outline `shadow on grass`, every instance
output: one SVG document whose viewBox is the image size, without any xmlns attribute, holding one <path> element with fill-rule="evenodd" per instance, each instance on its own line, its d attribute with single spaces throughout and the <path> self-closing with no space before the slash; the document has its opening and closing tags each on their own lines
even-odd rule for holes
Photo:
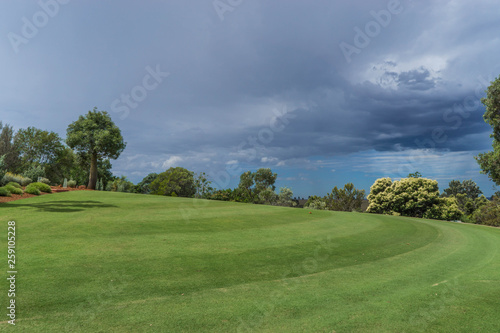
<svg viewBox="0 0 500 333">
<path fill-rule="evenodd" d="M 62 213 L 73 212 L 78 212 L 90 209 L 100 208 L 104 208 L 119 207 L 115 205 L 105 204 L 99 201 L 86 200 L 88 201 L 59 201 L 39 203 L 24 204 L 18 202 L 14 205 L 0 204 L 0 208 L 5 207 L 21 207 L 36 208 L 42 211 L 49 212 L 58 212 Z"/>
</svg>

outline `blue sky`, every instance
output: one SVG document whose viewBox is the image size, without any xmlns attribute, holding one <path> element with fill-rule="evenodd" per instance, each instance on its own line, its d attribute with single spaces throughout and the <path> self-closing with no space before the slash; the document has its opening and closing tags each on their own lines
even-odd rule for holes
<svg viewBox="0 0 500 333">
<path fill-rule="evenodd" d="M 279 175 L 277 186 L 289 186 L 297 196 L 324 195 L 334 187 L 350 182 L 367 191 L 376 179 L 382 177 L 400 178 L 418 170 L 426 177 L 438 180 L 442 191 L 452 179 L 474 179 L 487 196 L 494 192 L 493 185 L 481 171 L 472 157 L 491 148 L 490 128 L 482 119 L 484 109 L 480 101 L 489 82 L 499 76 L 500 26 L 496 1 L 333 1 L 263 0 L 145 1 L 75 1 L 59 0 L 19 1 L 8 0 L 0 2 L 0 119 L 16 129 L 32 126 L 56 132 L 64 138 L 68 124 L 95 106 L 109 112 L 122 131 L 127 147 L 119 159 L 113 162 L 113 173 L 137 182 L 151 172 L 161 172 L 172 166 L 182 166 L 197 172 L 206 171 L 219 187 L 236 187 L 241 172 L 267 166 Z"/>
</svg>

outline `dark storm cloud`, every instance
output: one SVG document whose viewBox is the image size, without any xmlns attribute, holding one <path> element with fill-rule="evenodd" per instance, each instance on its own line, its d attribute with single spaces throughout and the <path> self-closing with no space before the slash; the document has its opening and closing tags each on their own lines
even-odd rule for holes
<svg viewBox="0 0 500 333">
<path fill-rule="evenodd" d="M 59 12 L 15 53 L 9 40 L 2 39 L 0 52 L 2 80 L 0 86 L 2 120 L 17 127 L 37 126 L 64 134 L 69 123 L 94 106 L 110 111 L 129 144 L 122 159 L 116 162 L 120 169 L 140 173 L 181 160 L 188 166 L 222 165 L 231 160 L 244 160 L 247 153 L 254 148 L 259 155 L 247 162 L 254 165 L 287 161 L 296 165 L 314 156 L 330 157 L 367 151 L 394 152 L 428 147 L 452 151 L 482 150 L 488 143 L 488 127 L 484 124 L 479 100 L 487 82 L 500 72 L 497 56 L 500 45 L 497 36 L 500 26 L 494 1 L 466 2 L 399 1 L 402 11 L 393 15 L 358 53 L 353 53 L 349 63 L 339 46 L 342 42 L 355 45 L 356 31 L 363 31 L 395 1 L 243 1 L 243 2 L 220 15 L 210 1 L 126 2 L 71 2 L 59 8 Z M 29 20 L 41 8 L 35 3 L 11 3 L 1 3 L 0 33 L 4 37 L 10 32 L 22 34 L 23 16 Z M 150 67 L 170 74 L 130 106 L 121 98 L 140 90 Z M 282 130 L 273 132 L 272 140 L 258 141 L 259 133 L 270 129 L 275 112 L 289 114 L 289 122 Z M 116 112 L 112 106 L 115 99 L 128 108 L 128 113 Z"/>
</svg>

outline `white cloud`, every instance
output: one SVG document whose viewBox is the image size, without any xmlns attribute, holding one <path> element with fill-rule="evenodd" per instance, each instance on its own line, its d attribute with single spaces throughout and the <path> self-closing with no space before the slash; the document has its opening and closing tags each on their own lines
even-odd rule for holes
<svg viewBox="0 0 500 333">
<path fill-rule="evenodd" d="M 178 162 L 179 163 L 183 160 L 181 157 L 177 156 L 172 156 L 163 162 L 163 163 L 162 167 L 166 169 L 169 169 L 167 168 L 178 166 Z"/>
</svg>

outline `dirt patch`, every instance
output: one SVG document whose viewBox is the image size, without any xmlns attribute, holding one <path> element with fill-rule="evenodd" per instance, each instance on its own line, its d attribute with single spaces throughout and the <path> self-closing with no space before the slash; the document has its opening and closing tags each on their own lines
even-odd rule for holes
<svg viewBox="0 0 500 333">
<path fill-rule="evenodd" d="M 21 195 L 14 194 L 13 193 L 11 197 L 0 196 L 0 203 L 15 201 L 17 200 L 30 198 L 33 197 L 37 197 L 37 195 L 30 194 L 26 193 L 25 193 Z M 87 190 L 85 186 L 81 186 L 77 188 L 64 188 L 61 186 L 51 186 L 52 191 L 53 193 L 52 194 L 60 193 L 61 192 L 76 191 Z M 41 195 L 46 195 L 51 193 L 47 193 L 41 192 L 40 196 Z M 25 188 L 24 186 L 23 191 Z"/>
</svg>

